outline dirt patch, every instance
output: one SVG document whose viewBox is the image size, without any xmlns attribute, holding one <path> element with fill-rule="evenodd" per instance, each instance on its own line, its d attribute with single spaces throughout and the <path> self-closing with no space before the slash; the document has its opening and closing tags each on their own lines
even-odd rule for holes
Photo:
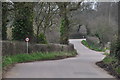
<svg viewBox="0 0 120 80">
<path fill-rule="evenodd" d="M 108 64 L 105 64 L 102 60 L 101 62 L 97 62 L 96 65 L 97 65 L 105 70 L 111 75 L 117 78 L 117 80 L 120 80 L 120 74 L 119 74 L 113 69 L 112 65 Z"/>
</svg>

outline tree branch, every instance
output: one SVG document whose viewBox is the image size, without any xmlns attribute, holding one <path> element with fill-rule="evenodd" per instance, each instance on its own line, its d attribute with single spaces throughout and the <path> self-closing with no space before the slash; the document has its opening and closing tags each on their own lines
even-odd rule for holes
<svg viewBox="0 0 120 80">
<path fill-rule="evenodd" d="M 76 7 L 68 8 L 69 11 L 74 11 L 78 9 L 79 7 L 80 9 L 80 6 L 81 2 L 77 2 L 79 3 L 75 6 Z"/>
</svg>

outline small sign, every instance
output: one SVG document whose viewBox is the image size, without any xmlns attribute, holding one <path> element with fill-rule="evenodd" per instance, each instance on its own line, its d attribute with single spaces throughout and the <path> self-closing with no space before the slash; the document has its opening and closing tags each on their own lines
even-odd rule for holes
<svg viewBox="0 0 120 80">
<path fill-rule="evenodd" d="M 28 47 L 29 43 L 28 45 L 29 39 L 30 38 L 26 38 L 25 40 L 27 44 L 27 54 L 28 52 Z"/>
<path fill-rule="evenodd" d="M 29 40 L 29 38 L 26 38 L 25 41 L 28 42 Z"/>
</svg>

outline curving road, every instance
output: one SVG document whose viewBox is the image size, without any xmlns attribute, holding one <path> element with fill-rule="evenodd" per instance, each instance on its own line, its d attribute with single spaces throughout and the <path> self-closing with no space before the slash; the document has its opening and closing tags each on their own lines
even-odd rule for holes
<svg viewBox="0 0 120 80">
<path fill-rule="evenodd" d="M 22 63 L 18 64 L 14 67 L 7 73 L 6 78 L 113 78 L 112 76 L 107 73 L 107 72 L 95 65 L 95 63 L 102 60 L 105 56 L 100 52 L 93 51 L 87 48 L 81 44 L 81 40 L 83 39 L 72 39 L 71 38 L 70 43 L 74 44 L 75 47 L 79 55 L 77 57 L 64 59 L 60 60 L 48 61 L 42 61 L 26 63 Z"/>
</svg>

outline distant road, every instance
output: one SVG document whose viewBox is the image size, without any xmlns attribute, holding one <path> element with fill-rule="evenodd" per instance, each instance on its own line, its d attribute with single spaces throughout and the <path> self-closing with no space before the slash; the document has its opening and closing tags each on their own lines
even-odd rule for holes
<svg viewBox="0 0 120 80">
<path fill-rule="evenodd" d="M 107 73 L 107 72 L 95 65 L 95 63 L 102 60 L 105 56 L 100 52 L 93 51 L 87 48 L 81 44 L 81 40 L 83 39 L 70 39 L 70 43 L 74 44 L 75 47 L 78 53 L 78 56 L 73 58 L 69 58 L 60 60 L 46 61 L 42 61 L 26 63 L 22 63 L 18 64 L 14 67 L 7 73 L 6 78 L 113 78 L 112 76 Z"/>
</svg>

